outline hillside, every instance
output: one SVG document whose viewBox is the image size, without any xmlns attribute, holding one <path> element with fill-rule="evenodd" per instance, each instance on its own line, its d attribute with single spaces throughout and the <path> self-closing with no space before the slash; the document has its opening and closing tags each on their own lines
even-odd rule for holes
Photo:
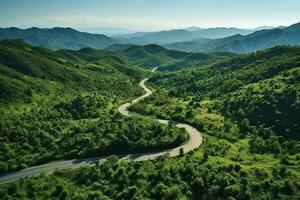
<svg viewBox="0 0 300 200">
<path fill-rule="evenodd" d="M 190 124 L 204 133 L 204 146 L 189 156 L 182 159 L 184 163 L 180 167 L 181 161 L 166 161 L 161 165 L 173 172 L 181 171 L 179 180 L 187 184 L 192 194 L 188 199 L 220 199 L 232 197 L 236 199 L 287 199 L 299 196 L 300 163 L 299 158 L 300 147 L 299 136 L 300 128 L 299 124 L 300 112 L 300 47 L 280 46 L 273 48 L 232 58 L 224 61 L 212 63 L 204 66 L 191 68 L 174 72 L 157 72 L 155 76 L 149 79 L 149 85 L 158 92 L 141 103 L 133 106 L 132 111 L 153 117 L 169 119 Z M 179 187 L 176 192 L 180 197 L 184 189 Z M 178 179 L 165 175 L 173 181 Z M 162 187 L 170 189 L 171 186 L 165 185 Z M 152 192 L 149 197 L 156 196 Z M 160 166 L 160 163 L 154 166 Z"/>
<path fill-rule="evenodd" d="M 300 200 L 300 0 L 98 0 L 0 0 L 0 200 Z"/>
<path fill-rule="evenodd" d="M 104 35 L 98 34 L 93 34 L 82 32 L 77 31 L 71 28 L 63 28 L 58 27 L 49 29 L 35 28 L 24 29 L 14 28 L 0 28 L 0 40 L 7 39 L 21 39 L 25 41 L 34 46 L 40 46 L 54 50 L 61 49 L 70 49 L 77 50 L 85 47 L 89 47 L 97 49 L 103 49 L 117 42 L 117 41 L 111 38 Z"/>
<path fill-rule="evenodd" d="M 204 137 L 203 145 L 193 151 L 175 158 L 170 158 L 166 155 L 154 161 L 132 162 L 120 160 L 115 156 L 109 157 L 107 161 L 92 166 L 82 167 L 78 169 L 58 170 L 51 174 L 47 173 L 6 184 L 0 186 L 0 195 L 8 198 L 75 199 L 291 199 L 300 197 L 299 181 L 300 175 L 299 163 L 300 149 L 298 134 L 299 94 L 299 57 L 300 47 L 294 47 L 282 46 L 255 53 L 237 56 L 233 58 L 207 64 L 173 72 L 159 71 L 146 83 L 156 92 L 150 97 L 132 107 L 130 111 L 153 117 L 165 118 L 188 123 L 200 130 Z M 93 120 L 84 121 L 83 128 L 77 127 L 71 137 L 66 137 L 61 148 L 70 150 L 75 148 L 75 155 L 79 149 L 85 151 L 87 147 L 109 142 L 112 138 L 119 137 L 112 147 L 124 151 L 128 146 L 137 149 L 141 143 L 148 148 L 160 141 L 159 136 L 171 141 L 169 134 L 179 135 L 171 126 L 160 128 L 148 123 L 146 127 L 139 120 L 129 123 L 114 115 L 112 120 L 97 121 L 96 132 L 94 126 L 85 125 Z M 140 58 L 140 55 L 156 53 L 164 50 L 160 47 L 138 47 L 134 46 L 128 50 L 128 54 L 134 52 L 133 56 Z M 71 107 L 75 108 L 82 101 L 77 100 L 69 104 L 59 104 L 58 108 L 68 111 L 76 119 L 82 119 L 72 111 Z M 288 127 L 289 131 L 282 133 L 277 127 Z M 201 57 L 203 54 L 191 54 L 191 59 Z M 136 48 L 143 50 L 144 54 L 136 54 Z M 99 53 L 86 48 L 85 51 L 95 54 Z M 274 127 L 269 125 L 267 119 L 272 119 Z M 91 109 L 87 109 L 79 112 L 83 114 Z M 87 99 L 83 102 L 89 103 L 91 99 Z M 13 153 L 8 150 L 7 156 Z M 67 55 L 76 53 L 71 51 Z M 145 138 L 134 141 L 140 137 Z"/>
<path fill-rule="evenodd" d="M 213 52 L 229 52 L 240 53 L 251 52 L 268 48 L 278 45 L 300 45 L 300 23 L 297 23 L 288 27 L 263 30 L 260 30 L 245 36 L 241 35 L 235 35 L 228 37 L 206 41 L 202 39 L 175 43 L 166 45 L 166 47 L 173 49 L 180 50 L 190 51 Z"/>
<path fill-rule="evenodd" d="M 181 69 L 195 66 L 199 66 L 213 62 L 222 60 L 236 56 L 236 54 L 230 53 L 210 53 L 212 54 L 204 53 L 192 53 L 167 49 L 161 46 L 153 44 L 143 46 L 135 45 L 130 45 L 116 44 L 106 49 L 114 49 L 114 54 L 118 53 L 124 56 L 130 60 L 134 64 L 143 68 L 149 68 L 160 67 L 160 70 L 177 70 Z"/>
<path fill-rule="evenodd" d="M 142 94 L 142 90 L 137 84 L 148 72 L 128 62 L 124 57 L 88 48 L 83 49 L 79 51 L 63 50 L 56 52 L 46 49 L 32 46 L 20 40 L 2 40 L 0 44 L 0 130 L 0 174 L 14 170 L 58 160 L 124 153 L 155 151 L 178 145 L 186 139 L 185 133 L 177 129 L 158 124 L 154 120 L 146 119 L 124 118 L 116 111 L 119 105 Z"/>
<path fill-rule="evenodd" d="M 108 56 L 112 60 L 116 60 L 116 58 L 92 49 L 83 49 L 79 51 L 67 51 L 69 52 L 68 56 L 62 54 L 63 51 L 57 53 L 46 49 L 31 46 L 20 40 L 3 40 L 0 44 L 0 52 L 1 50 L 0 59 L 2 67 L 2 75 L 5 79 L 9 77 L 12 82 L 24 81 L 25 83 L 30 80 L 24 76 L 25 76 L 68 84 L 71 86 L 83 88 L 87 90 L 93 90 L 95 86 L 100 85 L 97 81 L 99 77 L 93 73 L 93 69 L 100 72 L 110 71 L 117 72 L 116 68 L 112 68 L 113 65 L 108 65 L 111 63 L 105 63 L 103 57 Z M 15 90 L 23 91 L 19 96 L 26 96 L 23 90 L 13 84 L 11 85 L 5 85 L 3 81 L 2 85 L 8 90 L 13 90 L 7 93 L 2 97 L 13 99 L 7 94 L 16 95 L 20 94 Z M 114 62 L 115 67 L 124 63 L 126 61 L 120 60 Z M 104 87 L 109 87 L 110 83 L 103 82 L 102 84 L 108 84 Z M 103 79 L 108 78 L 103 74 Z M 96 54 L 91 54 L 92 50 Z M 24 84 L 22 87 L 26 86 L 28 84 Z M 89 58 L 94 55 L 93 59 Z M 83 71 L 88 68 L 90 70 Z M 19 78 L 12 78 L 16 76 Z M 116 76 L 111 78 L 117 78 Z M 88 86 L 90 82 L 91 86 Z M 97 90 L 101 88 L 100 86 Z M 85 51 L 89 50 L 89 52 Z"/>
<path fill-rule="evenodd" d="M 299 98 L 300 92 L 299 77 L 300 55 L 300 47 L 279 46 L 274 48 L 259 52 L 236 57 L 232 59 L 219 62 L 199 68 L 192 68 L 189 70 L 154 76 L 150 81 L 156 85 L 169 90 L 171 95 L 183 98 L 187 96 L 193 96 L 197 99 L 201 100 L 208 99 L 214 101 L 214 108 L 219 110 L 222 114 L 238 122 L 242 126 L 246 124 L 258 127 L 261 126 L 269 128 L 279 135 L 289 138 L 300 139 L 299 133 L 300 127 L 298 123 L 300 116 Z"/>
</svg>

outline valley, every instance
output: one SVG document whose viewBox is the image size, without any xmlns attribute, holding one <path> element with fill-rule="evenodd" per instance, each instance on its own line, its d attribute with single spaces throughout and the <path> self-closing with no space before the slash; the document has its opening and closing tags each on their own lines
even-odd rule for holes
<svg viewBox="0 0 300 200">
<path fill-rule="evenodd" d="M 1 178 L 0 194 L 5 197 L 44 199 L 54 197 L 61 199 L 95 198 L 122 199 L 138 198 L 155 199 L 197 198 L 214 199 L 223 196 L 239 199 L 268 198 L 288 198 L 299 196 L 299 188 L 300 170 L 298 130 L 299 106 L 299 47 L 281 46 L 245 55 L 229 54 L 189 53 L 165 49 L 157 45 L 133 46 L 115 52 L 90 49 L 53 51 L 31 46 L 19 40 L 3 40 L 0 51 L 5 52 L 1 58 L 1 91 L 5 91 L 1 97 L 1 121 L 2 141 Z M 153 74 L 154 57 L 159 58 L 158 67 Z M 23 155 L 16 156 L 20 150 Z"/>
<path fill-rule="evenodd" d="M 279 1 L 259 0 L 242 1 L 206 0 L 96 0 L 76 1 L 2 0 L 0 9 L 0 200 L 11 200 L 203 200 L 300 200 L 300 7 L 300 1 L 292 0 Z"/>
<path fill-rule="evenodd" d="M 172 149 L 164 150 L 160 152 L 146 153 L 133 154 L 125 155 L 118 155 L 120 160 L 141 161 L 152 160 L 157 159 L 164 156 L 173 157 L 178 156 L 193 150 L 199 147 L 202 142 L 202 138 L 201 133 L 194 128 L 186 124 L 165 120 L 158 119 L 156 121 L 162 124 L 167 124 L 174 125 L 179 128 L 185 129 L 189 136 L 188 141 L 178 147 Z M 31 176 L 36 176 L 44 172 L 51 172 L 55 171 L 59 169 L 65 169 L 76 168 L 81 167 L 85 165 L 90 165 L 96 163 L 102 163 L 108 159 L 105 157 L 92 157 L 94 158 L 78 159 L 68 161 L 58 162 L 42 165 L 24 169 L 20 171 L 1 176 L 0 177 L 0 184 L 2 184 L 14 181 Z M 145 85 L 145 81 L 148 79 L 143 79 L 139 84 L 143 89 L 147 93 L 133 100 L 132 103 L 126 103 L 120 106 L 118 109 L 119 112 L 126 117 L 130 117 L 129 113 L 128 108 L 138 102 L 151 95 L 153 93 Z M 152 71 L 154 74 L 156 67 Z"/>
</svg>

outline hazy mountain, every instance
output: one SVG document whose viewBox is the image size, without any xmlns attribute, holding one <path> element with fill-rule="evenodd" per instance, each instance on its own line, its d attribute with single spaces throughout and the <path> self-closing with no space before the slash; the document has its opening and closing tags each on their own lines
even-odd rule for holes
<svg viewBox="0 0 300 200">
<path fill-rule="evenodd" d="M 190 31 L 199 31 L 204 29 L 196 26 L 191 26 L 186 28 L 185 29 L 185 30 Z"/>
<path fill-rule="evenodd" d="M 164 46 L 170 49 L 185 51 L 196 51 L 199 47 L 200 46 L 205 44 L 213 40 L 204 38 L 198 38 L 200 39 L 195 39 L 190 41 L 182 42 L 177 42 L 165 45 Z"/>
<path fill-rule="evenodd" d="M 280 28 L 261 30 L 244 36 L 240 34 L 235 35 L 228 37 L 206 41 L 202 39 L 198 40 L 193 40 L 185 42 L 180 42 L 167 45 L 165 46 L 172 49 L 190 51 L 215 52 L 223 52 L 225 51 L 239 53 L 255 51 L 260 50 L 278 45 L 284 45 L 282 44 L 293 45 L 300 45 L 300 23 L 298 23 L 285 28 Z"/>
<path fill-rule="evenodd" d="M 212 28 L 205 28 L 205 29 L 194 26 L 183 29 L 179 29 L 167 30 L 155 32 L 139 32 L 131 34 L 119 35 L 115 38 L 125 43 L 128 43 L 141 45 L 150 44 L 158 44 L 162 45 L 171 43 L 187 41 L 202 38 L 214 39 L 219 38 L 231 36 L 237 34 L 245 35 L 254 32 L 254 30 L 247 29 L 229 28 L 222 27 Z"/>
<path fill-rule="evenodd" d="M 144 32 L 129 35 L 121 36 L 118 39 L 125 43 L 136 44 L 142 45 L 147 44 L 166 44 L 181 41 L 185 41 L 193 39 L 199 37 L 193 32 L 192 32 L 182 29 L 176 29 L 172 30 L 168 30 L 164 31 L 143 33 Z"/>
<path fill-rule="evenodd" d="M 197 36 L 197 38 L 204 38 L 213 39 L 226 37 L 231 36 L 237 34 L 245 35 L 250 33 L 254 32 L 254 30 L 248 29 L 241 29 L 232 27 L 226 28 L 228 27 L 218 27 L 214 28 L 200 29 L 202 28 L 195 29 L 195 27 L 193 31 Z"/>
<path fill-rule="evenodd" d="M 260 31 L 258 30 L 270 29 L 279 28 L 275 26 L 261 26 L 257 27 L 251 30 Z"/>
<path fill-rule="evenodd" d="M 77 28 L 77 30 L 84 32 L 86 32 L 96 34 L 103 34 L 108 36 L 112 36 L 122 34 L 131 34 L 136 32 L 128 29 L 117 27 L 86 27 L 84 28 Z"/>
<path fill-rule="evenodd" d="M 22 29 L 11 27 L 13 28 L 0 28 L 0 40 L 7 39 L 21 39 L 35 46 L 41 46 L 55 50 L 60 49 L 75 49 L 73 50 L 80 49 L 86 47 L 91 47 L 97 49 L 103 49 L 117 42 L 116 40 L 101 34 L 93 34 L 82 32 L 77 31 L 71 28 L 62 28 L 58 27 L 49 29 L 33 28 L 26 29 Z"/>
</svg>

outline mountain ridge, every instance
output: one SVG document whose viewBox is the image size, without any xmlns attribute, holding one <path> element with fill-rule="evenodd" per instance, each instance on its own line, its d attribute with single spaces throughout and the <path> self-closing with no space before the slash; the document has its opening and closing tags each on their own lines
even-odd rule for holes
<svg viewBox="0 0 300 200">
<path fill-rule="evenodd" d="M 22 29 L 14 27 L 8 28 L 0 28 L 0 40 L 7 39 L 21 39 L 35 46 L 42 46 L 53 50 L 64 49 L 72 49 L 77 50 L 86 47 L 91 47 L 97 49 L 103 49 L 117 42 L 117 41 L 105 35 L 101 34 L 94 34 L 83 32 L 78 31 L 69 27 L 64 28 L 60 27 L 48 28 L 40 28 L 34 27 L 26 29 Z"/>
<path fill-rule="evenodd" d="M 205 41 L 199 41 L 195 40 L 183 42 L 181 42 L 165 45 L 168 48 L 172 49 L 190 51 L 213 52 L 225 52 L 244 53 L 270 48 L 277 45 L 300 45 L 300 23 L 297 23 L 290 26 L 283 28 L 266 29 L 257 31 L 248 35 L 244 35 L 236 34 L 228 37 L 211 40 Z"/>
</svg>

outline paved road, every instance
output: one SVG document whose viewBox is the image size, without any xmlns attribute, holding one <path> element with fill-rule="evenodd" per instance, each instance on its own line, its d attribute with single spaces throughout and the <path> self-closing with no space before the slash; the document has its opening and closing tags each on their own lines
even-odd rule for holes
<svg viewBox="0 0 300 200">
<path fill-rule="evenodd" d="M 159 123 L 166 124 L 170 123 L 179 128 L 184 128 L 189 135 L 189 141 L 181 146 L 174 148 L 155 153 L 134 154 L 124 155 L 119 155 L 120 159 L 124 160 L 139 161 L 152 160 L 164 155 L 169 155 L 170 157 L 174 157 L 180 155 L 180 149 L 183 149 L 183 152 L 186 153 L 192 150 L 197 148 L 201 145 L 202 141 L 202 136 L 200 132 L 196 129 L 190 125 L 167 120 L 160 119 L 156 119 Z M 11 182 L 29 176 L 36 176 L 43 172 L 52 172 L 58 169 L 77 168 L 85 165 L 89 165 L 93 164 L 98 161 L 103 162 L 105 161 L 107 157 L 92 157 L 94 158 L 77 159 L 66 161 L 51 163 L 33 167 L 28 168 L 12 173 L 4 175 L 0 177 L 0 184 Z M 131 117 L 130 113 L 128 110 L 129 107 L 134 104 L 151 95 L 152 91 L 145 86 L 145 82 L 149 79 L 143 79 L 138 85 L 143 88 L 146 93 L 134 100 L 130 103 L 126 103 L 120 106 L 118 109 L 119 112 L 126 117 Z M 156 68 L 151 71 L 154 73 Z"/>
</svg>

